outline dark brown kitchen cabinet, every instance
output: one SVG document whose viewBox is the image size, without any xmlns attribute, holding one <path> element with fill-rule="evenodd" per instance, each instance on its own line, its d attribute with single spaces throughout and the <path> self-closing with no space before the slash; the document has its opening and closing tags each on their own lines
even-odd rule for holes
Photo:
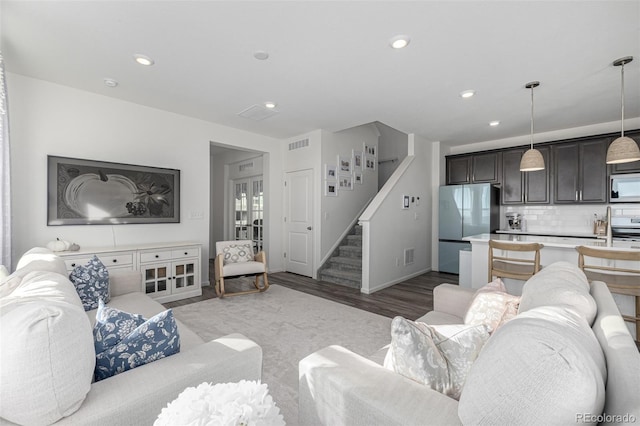
<svg viewBox="0 0 640 426">
<path fill-rule="evenodd" d="M 555 178 L 554 185 L 554 203 L 562 204 L 597 203 L 605 203 L 607 199 L 607 176 L 606 153 L 610 137 L 597 139 L 557 144 L 552 145 L 553 155 L 553 170 Z"/>
<path fill-rule="evenodd" d="M 471 163 L 472 157 L 469 155 L 466 156 L 447 157 L 446 162 L 446 181 L 447 185 L 462 184 L 467 184 L 471 183 Z"/>
<path fill-rule="evenodd" d="M 494 183 L 500 183 L 500 172 L 501 166 L 500 162 L 501 152 L 490 152 L 488 153 L 481 153 L 470 155 L 464 155 L 452 157 L 447 157 L 446 167 L 447 173 L 447 184 Z"/>
<path fill-rule="evenodd" d="M 550 193 L 550 179 L 551 157 L 551 150 L 549 146 L 543 146 L 537 148 L 543 156 L 545 164 L 545 169 L 543 170 L 530 172 L 525 172 L 525 204 L 549 204 L 551 200 Z"/>
<path fill-rule="evenodd" d="M 489 152 L 491 153 L 475 154 L 472 156 L 471 179 L 472 183 L 500 183 L 501 156 L 501 152 Z"/>
<path fill-rule="evenodd" d="M 502 152 L 502 204 L 548 204 L 550 201 L 550 174 L 549 170 L 551 166 L 550 159 L 550 148 L 547 146 L 537 148 L 543 156 L 545 163 L 545 169 L 533 172 L 520 172 L 520 161 L 527 148 L 520 148 L 507 150 Z"/>
<path fill-rule="evenodd" d="M 502 204 L 521 204 L 524 202 L 523 175 L 519 168 L 522 155 L 525 151 L 525 149 L 512 149 L 502 153 L 502 174 L 501 197 Z"/>
</svg>

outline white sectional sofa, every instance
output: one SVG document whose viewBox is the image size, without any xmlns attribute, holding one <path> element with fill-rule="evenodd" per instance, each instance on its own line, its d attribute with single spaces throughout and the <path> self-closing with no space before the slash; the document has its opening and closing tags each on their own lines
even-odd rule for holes
<svg viewBox="0 0 640 426">
<path fill-rule="evenodd" d="M 64 261 L 46 249 L 34 248 L 21 257 L 16 272 L 0 281 L 0 424 L 32 424 L 151 425 L 165 406 L 187 387 L 206 382 L 218 383 L 244 380 L 261 380 L 262 350 L 256 343 L 239 334 L 232 334 L 206 343 L 183 324 L 177 321 L 181 344 L 179 353 L 133 369 L 98 382 L 92 382 L 95 357 L 92 331 L 96 310 L 85 312 L 73 285 L 68 279 Z M 149 318 L 166 309 L 141 292 L 141 278 L 137 272 L 110 274 L 110 306 Z"/>
<path fill-rule="evenodd" d="M 299 407 L 300 425 L 382 425 L 533 424 L 640 424 L 640 354 L 626 327 L 607 286 L 601 282 L 589 282 L 576 266 L 563 262 L 547 266 L 525 284 L 517 316 L 493 332 L 472 366 L 458 401 L 383 367 L 379 355 L 369 359 L 338 346 L 330 346 L 308 356 L 299 363 Z M 442 284 L 434 289 L 434 310 L 417 320 L 431 324 L 461 324 L 475 292 L 449 284 Z"/>
</svg>

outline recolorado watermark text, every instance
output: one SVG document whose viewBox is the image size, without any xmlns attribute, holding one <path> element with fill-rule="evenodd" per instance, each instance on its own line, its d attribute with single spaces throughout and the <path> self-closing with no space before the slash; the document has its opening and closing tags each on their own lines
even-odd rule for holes
<svg viewBox="0 0 640 426">
<path fill-rule="evenodd" d="M 582 413 L 578 413 L 576 416 L 576 422 L 579 423 L 619 423 L 617 424 L 625 423 L 629 424 L 638 422 L 636 416 L 629 414 L 608 414 L 606 413 L 600 414 Z"/>
</svg>

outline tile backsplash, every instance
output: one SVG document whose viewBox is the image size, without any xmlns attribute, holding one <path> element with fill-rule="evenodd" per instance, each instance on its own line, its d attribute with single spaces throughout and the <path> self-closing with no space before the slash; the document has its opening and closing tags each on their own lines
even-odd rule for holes
<svg viewBox="0 0 640 426">
<path fill-rule="evenodd" d="M 605 219 L 607 205 L 584 205 L 538 205 L 516 206 L 501 206 L 500 230 L 507 230 L 505 214 L 509 212 L 520 213 L 524 218 L 526 232 L 576 234 L 593 234 L 594 213 L 600 219 Z M 612 204 L 612 216 L 627 215 L 635 215 L 640 216 L 640 204 Z"/>
</svg>

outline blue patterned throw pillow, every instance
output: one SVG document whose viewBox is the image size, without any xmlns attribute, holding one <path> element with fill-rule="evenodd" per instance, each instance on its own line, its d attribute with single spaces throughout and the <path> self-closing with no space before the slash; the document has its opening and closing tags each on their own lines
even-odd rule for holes
<svg viewBox="0 0 640 426">
<path fill-rule="evenodd" d="M 120 340 L 116 345 L 96 354 L 95 381 L 99 381 L 134 368 L 174 354 L 180 352 L 180 339 L 176 323 L 171 309 L 156 315 L 135 328 L 131 333 Z"/>
<path fill-rule="evenodd" d="M 138 314 L 131 314 L 105 305 L 101 299 L 96 315 L 96 322 L 93 329 L 95 352 L 97 354 L 105 351 L 121 342 L 123 338 L 129 335 L 139 326 L 145 322 L 145 318 Z"/>
<path fill-rule="evenodd" d="M 107 269 L 97 256 L 94 255 L 86 265 L 76 266 L 70 274 L 69 279 L 74 285 L 79 295 L 85 310 L 86 311 L 98 308 L 98 302 L 101 298 L 106 304 L 110 301 L 109 286 L 109 274 Z"/>
</svg>

